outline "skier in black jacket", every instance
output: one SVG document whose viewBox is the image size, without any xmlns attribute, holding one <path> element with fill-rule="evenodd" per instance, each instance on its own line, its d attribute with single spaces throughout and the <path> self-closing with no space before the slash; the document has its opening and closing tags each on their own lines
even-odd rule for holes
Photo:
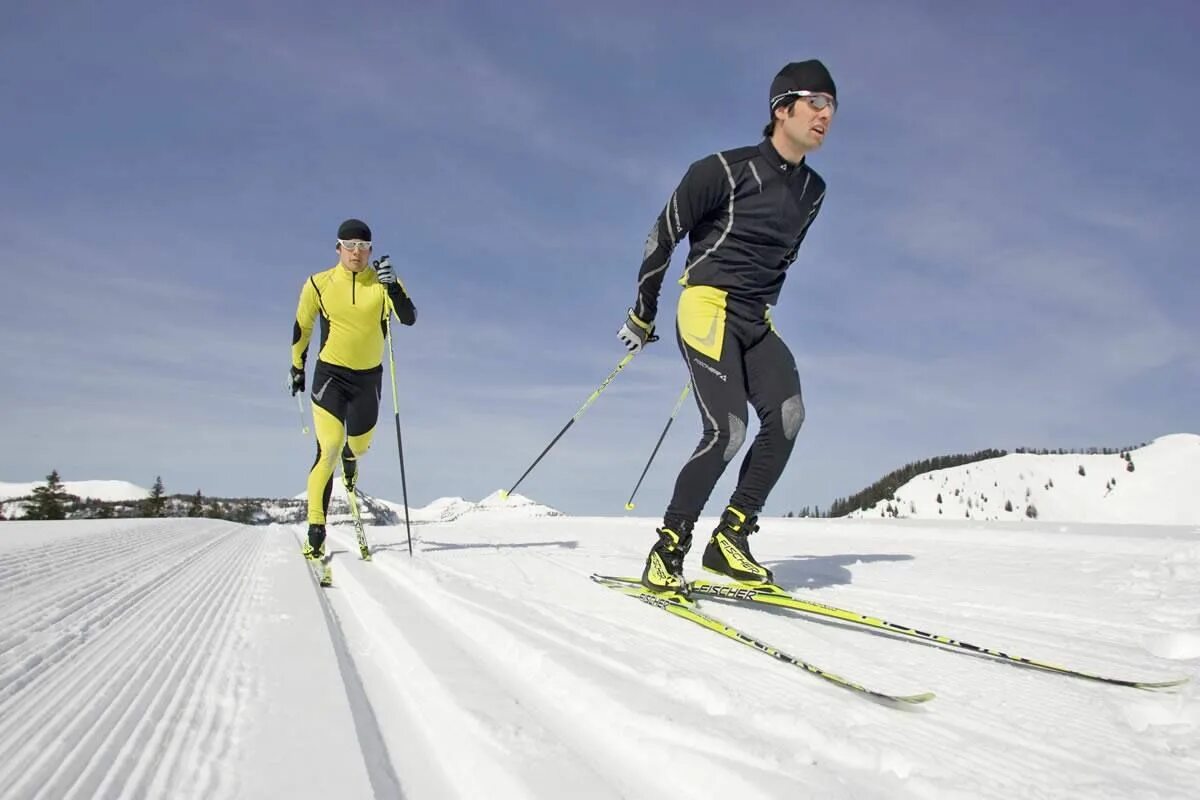
<svg viewBox="0 0 1200 800">
<path fill-rule="evenodd" d="M 651 590 L 672 591 L 684 588 L 683 561 L 691 545 L 693 528 L 720 475 L 743 444 L 747 426 L 747 402 L 753 404 L 761 426 L 740 468 L 738 484 L 703 554 L 703 567 L 745 582 L 772 583 L 773 575 L 750 554 L 747 537 L 757 529 L 757 515 L 786 465 L 805 414 L 794 357 L 771 323 L 769 307 L 777 301 L 784 278 L 824 200 L 825 182 L 806 162 L 806 155 L 823 144 L 837 107 L 836 88 L 830 73 L 819 60 L 788 63 L 771 82 L 770 117 L 760 144 L 716 153 L 693 163 L 658 217 L 648 237 L 638 279 L 637 298 L 617 336 L 634 353 L 653 337 L 659 292 L 675 246 L 687 234 L 691 248 L 679 283 L 683 286 L 677 310 L 677 340 L 690 376 L 704 427 L 700 444 L 681 470 L 657 540 L 648 556 L 642 580 Z"/>
</svg>

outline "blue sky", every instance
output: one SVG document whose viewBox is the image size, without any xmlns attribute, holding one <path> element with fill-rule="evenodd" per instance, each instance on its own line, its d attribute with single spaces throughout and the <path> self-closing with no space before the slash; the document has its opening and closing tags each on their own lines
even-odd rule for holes
<svg viewBox="0 0 1200 800">
<path fill-rule="evenodd" d="M 395 337 L 410 502 L 457 494 L 475 499 L 512 483 L 624 354 L 614 334 L 632 300 L 645 232 L 690 162 L 714 151 L 757 142 L 771 78 L 786 61 L 820 57 L 836 76 L 841 107 L 825 146 L 810 158 L 830 186 L 822 213 L 791 271 L 774 319 L 799 362 L 808 415 L 791 462 L 765 509 L 773 514 L 846 496 L 912 459 L 982 448 L 1124 446 L 1172 432 L 1200 432 L 1199 158 L 1200 54 L 1190 43 L 1200 12 L 1191 2 L 944 3 L 761 3 L 215 2 L 201 4 L 50 2 L 9 9 L 0 28 L 0 278 L 2 481 L 36 480 L 55 467 L 68 479 L 116 478 L 215 495 L 287 496 L 301 491 L 314 448 L 283 385 L 298 289 L 307 274 L 333 265 L 336 224 L 349 215 L 367 219 L 413 293 L 421 319 Z M 518 489 L 573 514 L 619 514 L 686 377 L 670 336 L 640 355 Z M 698 414 L 688 402 L 639 493 L 638 513 L 658 514 L 699 434 Z M 391 400 L 386 394 L 376 442 L 362 468 L 365 491 L 401 499 Z M 678 286 L 667 282 L 659 325 L 670 330 Z M 714 492 L 710 514 L 732 490 L 733 467 Z"/>
</svg>

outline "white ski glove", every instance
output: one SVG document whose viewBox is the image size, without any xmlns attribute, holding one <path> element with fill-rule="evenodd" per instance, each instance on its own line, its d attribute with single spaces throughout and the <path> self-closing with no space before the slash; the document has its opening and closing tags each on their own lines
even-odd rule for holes
<svg viewBox="0 0 1200 800">
<path fill-rule="evenodd" d="M 392 284 L 396 284 L 398 280 L 390 262 L 389 256 L 385 255 L 374 264 L 378 281 L 382 284 L 386 284 L 390 290 Z"/>
<path fill-rule="evenodd" d="M 618 332 L 618 337 L 630 353 L 638 353 L 646 343 L 657 341 L 658 337 L 654 333 L 654 321 L 647 322 L 642 320 L 634 314 L 632 309 L 628 309 L 626 320 Z"/>
</svg>

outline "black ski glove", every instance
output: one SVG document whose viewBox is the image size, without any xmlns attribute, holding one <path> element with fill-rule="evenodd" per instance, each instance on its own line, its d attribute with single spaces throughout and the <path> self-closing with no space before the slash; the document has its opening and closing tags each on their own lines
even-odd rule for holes
<svg viewBox="0 0 1200 800">
<path fill-rule="evenodd" d="M 303 393 L 306 388 L 306 380 L 304 368 L 298 369 L 293 366 L 290 369 L 290 381 L 291 393 L 294 397 L 298 393 Z"/>
</svg>

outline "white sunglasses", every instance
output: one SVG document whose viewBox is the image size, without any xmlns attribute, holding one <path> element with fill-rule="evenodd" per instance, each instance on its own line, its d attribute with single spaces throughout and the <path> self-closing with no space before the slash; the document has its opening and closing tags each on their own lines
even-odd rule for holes
<svg viewBox="0 0 1200 800">
<path fill-rule="evenodd" d="M 353 251 L 370 249 L 372 245 L 372 241 L 350 240 L 344 240 L 338 239 L 339 245 L 345 249 Z"/>
<path fill-rule="evenodd" d="M 837 99 L 827 94 L 816 93 L 805 90 L 794 90 L 783 93 L 771 98 L 770 106 L 773 111 L 779 103 L 790 97 L 796 97 L 804 100 L 815 110 L 821 110 L 827 107 L 831 107 L 833 111 L 837 112 Z"/>
</svg>

